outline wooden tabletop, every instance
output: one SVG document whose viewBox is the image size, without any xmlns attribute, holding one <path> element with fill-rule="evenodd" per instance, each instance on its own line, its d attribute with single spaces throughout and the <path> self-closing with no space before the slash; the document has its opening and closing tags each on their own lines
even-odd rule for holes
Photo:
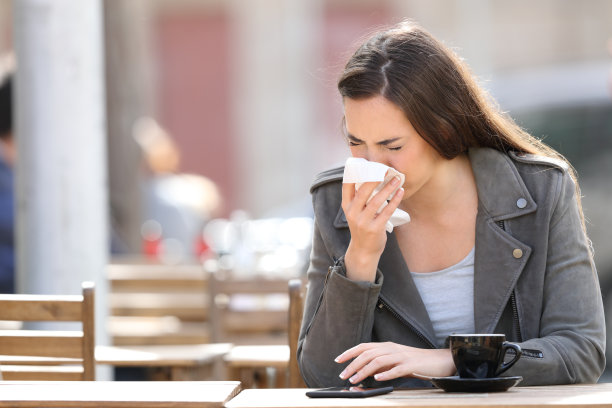
<svg viewBox="0 0 612 408">
<path fill-rule="evenodd" d="M 0 407 L 96 407 L 121 408 L 130 407 L 134 408 L 155 407 L 195 407 L 220 408 L 240 390 L 240 382 L 224 382 L 154 381 L 131 382 L 111 381 L 81 381 L 55 382 L 39 381 L 35 382 L 3 381 L 0 384 Z"/>
<path fill-rule="evenodd" d="M 224 359 L 228 367 L 241 367 L 245 366 L 254 367 L 266 367 L 287 368 L 289 360 L 289 345 L 240 345 L 233 347 L 229 353 L 225 355 Z"/>
<path fill-rule="evenodd" d="M 493 393 L 448 393 L 438 389 L 396 390 L 389 394 L 366 398 L 310 398 L 305 395 L 306 389 L 249 389 L 242 392 L 226 404 L 226 408 L 299 408 L 314 407 L 318 408 L 387 407 L 436 407 L 440 408 L 455 407 L 525 408 L 544 407 L 612 407 L 612 383 L 603 383 L 590 385 L 572 385 L 529 387 L 515 387 L 505 392 Z"/>
<path fill-rule="evenodd" d="M 201 344 L 210 342 L 210 331 L 207 323 L 196 321 L 183 321 L 175 316 L 109 316 L 107 323 L 107 327 L 113 341 L 113 344 L 122 346 L 133 345 L 158 345 L 181 344 Z"/>
<path fill-rule="evenodd" d="M 232 346 L 230 343 L 212 343 L 210 344 L 186 345 L 166 345 L 126 346 L 96 346 L 95 353 L 97 364 L 106 364 L 116 366 L 180 366 L 185 367 L 202 365 L 211 363 L 221 358 L 231 350 Z"/>
</svg>

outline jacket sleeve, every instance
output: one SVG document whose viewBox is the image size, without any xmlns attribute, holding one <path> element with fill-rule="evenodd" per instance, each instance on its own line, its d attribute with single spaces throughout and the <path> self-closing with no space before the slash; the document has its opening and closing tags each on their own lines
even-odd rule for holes
<svg viewBox="0 0 612 408">
<path fill-rule="evenodd" d="M 529 339 L 520 344 L 523 349 L 540 351 L 535 356 L 525 355 L 509 370 L 507 375 L 523 375 L 523 385 L 582 383 L 593 383 L 597 381 L 605 366 L 605 322 L 601 295 L 597 275 L 589 247 L 589 242 L 584 232 L 576 198 L 575 186 L 568 173 L 564 172 L 558 180 L 558 198 L 553 210 L 549 226 L 548 249 L 543 291 L 543 299 L 539 338 Z"/>
<path fill-rule="evenodd" d="M 326 387 L 350 384 L 338 376 L 348 363 L 342 365 L 334 362 L 335 358 L 346 350 L 362 342 L 370 342 L 376 304 L 382 283 L 382 277 L 378 271 L 375 283 L 354 281 L 347 279 L 342 258 L 335 261 L 329 254 L 322 236 L 322 230 L 330 230 L 331 225 L 319 226 L 315 216 L 315 224 L 313 246 L 308 274 L 308 288 L 305 305 L 305 311 L 298 344 L 298 361 L 303 378 L 309 387 Z"/>
</svg>

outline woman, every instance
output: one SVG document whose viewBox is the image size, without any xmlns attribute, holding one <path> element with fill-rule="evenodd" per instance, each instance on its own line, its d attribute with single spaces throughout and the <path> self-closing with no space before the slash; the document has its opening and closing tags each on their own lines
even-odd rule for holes
<svg viewBox="0 0 612 408">
<path fill-rule="evenodd" d="M 418 25 L 406 22 L 370 37 L 350 58 L 337 86 L 343 99 L 346 133 L 352 156 L 382 163 L 405 174 L 405 182 L 380 214 L 375 213 L 396 186 L 392 182 L 367 202 L 377 183 L 366 183 L 355 192 L 355 184 L 342 184 L 342 167 L 319 175 L 311 189 L 315 214 L 315 229 L 305 313 L 299 341 L 298 357 L 303 378 L 310 387 L 357 384 L 406 386 L 423 385 L 414 375 L 451 376 L 455 369 L 449 349 L 444 347 L 444 340 L 450 333 L 504 333 L 509 341 L 518 342 L 525 353 L 505 375 L 522 375 L 522 385 L 596 382 L 604 367 L 605 328 L 600 291 L 585 228 L 575 175 L 563 157 L 519 128 L 513 121 L 496 110 L 459 59 Z M 385 224 L 396 207 L 409 213 L 412 221 L 386 233 Z"/>
</svg>

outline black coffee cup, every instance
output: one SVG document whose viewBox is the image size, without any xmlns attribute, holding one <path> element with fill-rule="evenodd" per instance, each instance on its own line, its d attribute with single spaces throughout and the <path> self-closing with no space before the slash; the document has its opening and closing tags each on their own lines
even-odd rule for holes
<svg viewBox="0 0 612 408">
<path fill-rule="evenodd" d="M 461 378 L 492 378 L 497 377 L 516 363 L 521 356 L 522 352 L 520 346 L 514 343 L 507 342 L 504 334 L 454 334 L 449 337 L 449 345 L 455 365 Z M 515 356 L 505 364 L 504 359 L 507 351 L 511 349 L 515 351 Z"/>
</svg>

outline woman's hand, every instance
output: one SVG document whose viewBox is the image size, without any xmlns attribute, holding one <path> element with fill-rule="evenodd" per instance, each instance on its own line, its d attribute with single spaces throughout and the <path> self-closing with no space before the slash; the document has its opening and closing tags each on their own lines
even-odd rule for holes
<svg viewBox="0 0 612 408">
<path fill-rule="evenodd" d="M 346 351 L 335 359 L 338 364 L 354 359 L 339 376 L 343 379 L 348 379 L 353 384 L 358 384 L 366 378 L 373 375 L 375 380 L 384 381 L 402 377 L 409 377 L 413 374 L 435 377 L 449 376 L 454 374 L 456 369 L 449 349 L 423 349 L 406 346 L 391 342 L 377 343 L 362 343 Z"/>
<path fill-rule="evenodd" d="M 400 182 L 399 177 L 395 177 L 368 202 L 367 202 L 373 191 L 379 183 L 375 182 L 364 183 L 356 192 L 354 183 L 343 184 L 342 191 L 342 205 L 351 233 L 351 240 L 344 258 L 348 279 L 374 282 L 376 269 L 380 257 L 386 245 L 386 224 L 402 199 L 404 190 L 400 188 L 380 213 L 376 213 Z"/>
</svg>

